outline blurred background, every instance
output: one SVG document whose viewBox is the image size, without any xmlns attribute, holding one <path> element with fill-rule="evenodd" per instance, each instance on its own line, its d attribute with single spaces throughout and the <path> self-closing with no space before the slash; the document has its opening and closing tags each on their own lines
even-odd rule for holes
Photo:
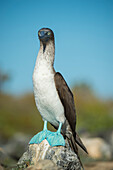
<svg viewBox="0 0 113 170">
<path fill-rule="evenodd" d="M 33 135 L 42 130 L 43 124 L 41 117 L 35 105 L 33 93 L 32 75 L 36 59 L 40 45 L 38 38 L 38 30 L 43 27 L 49 27 L 54 31 L 56 48 L 55 59 L 55 69 L 61 73 L 67 82 L 73 92 L 77 114 L 77 130 L 81 137 L 89 152 L 88 156 L 84 154 L 80 150 L 81 157 L 87 169 L 91 169 L 92 168 L 105 165 L 110 166 L 113 160 L 113 0 L 53 0 L 41 0 L 0 0 L 0 70 L 0 161 L 1 165 L 10 166 L 16 163 L 25 150 L 30 139 Z M 54 130 L 49 124 L 49 130 Z"/>
</svg>

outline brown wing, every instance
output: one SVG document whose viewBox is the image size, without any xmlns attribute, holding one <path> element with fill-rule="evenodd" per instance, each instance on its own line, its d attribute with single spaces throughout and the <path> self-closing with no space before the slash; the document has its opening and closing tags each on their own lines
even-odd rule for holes
<svg viewBox="0 0 113 170">
<path fill-rule="evenodd" d="M 56 88 L 58 92 L 60 99 L 64 107 L 65 115 L 66 119 L 67 119 L 72 131 L 72 135 L 73 134 L 70 140 L 71 140 L 72 146 L 73 144 L 73 148 L 75 148 L 74 150 L 76 150 L 76 143 L 75 145 L 75 141 L 86 153 L 88 153 L 87 150 L 79 137 L 75 130 L 76 124 L 76 113 L 75 108 L 73 95 L 67 84 L 62 76 L 59 72 L 56 72 L 54 77 L 55 81 Z M 73 139 L 74 136 L 74 141 Z M 68 130 L 69 132 L 69 129 Z"/>
<path fill-rule="evenodd" d="M 65 116 L 69 123 L 72 130 L 73 131 L 75 131 L 76 121 L 76 114 L 74 102 L 73 95 L 67 84 L 62 76 L 58 71 L 55 75 L 54 79 L 55 79 L 56 88 L 58 92 L 60 99 L 64 107 L 65 112 Z"/>
</svg>

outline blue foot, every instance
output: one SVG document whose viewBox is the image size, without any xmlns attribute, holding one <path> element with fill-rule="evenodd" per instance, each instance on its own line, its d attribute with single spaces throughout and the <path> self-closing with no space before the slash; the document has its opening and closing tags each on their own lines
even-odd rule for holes
<svg viewBox="0 0 113 170">
<path fill-rule="evenodd" d="M 56 132 L 53 132 L 49 133 L 49 134 L 47 138 L 47 140 L 51 147 L 52 146 L 65 146 L 65 141 L 62 135 L 60 134 L 62 133 Z"/>
<path fill-rule="evenodd" d="M 47 121 L 44 121 L 44 126 L 43 131 L 42 131 L 37 134 L 30 140 L 29 144 L 37 144 L 41 143 L 44 139 L 46 139 L 50 132 L 50 131 L 47 130 Z"/>
<path fill-rule="evenodd" d="M 42 131 L 37 134 L 30 140 L 29 144 L 37 144 L 41 143 L 44 139 L 46 139 L 50 132 L 51 131 L 45 130 Z"/>
<path fill-rule="evenodd" d="M 45 138 L 47 140 L 50 146 L 65 146 L 65 141 L 63 137 L 60 132 L 61 130 L 62 123 L 59 124 L 59 127 L 57 132 L 52 132 L 48 130 L 47 129 L 47 121 L 44 121 L 44 127 L 43 131 L 42 131 L 37 134 L 30 140 L 29 144 L 37 144 L 41 143 Z"/>
</svg>

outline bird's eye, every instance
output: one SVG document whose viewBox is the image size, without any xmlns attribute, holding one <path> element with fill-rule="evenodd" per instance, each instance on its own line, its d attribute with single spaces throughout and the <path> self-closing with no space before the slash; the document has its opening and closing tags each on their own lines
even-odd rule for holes
<svg viewBox="0 0 113 170">
<path fill-rule="evenodd" d="M 52 33 L 48 32 L 47 35 L 50 35 Z"/>
</svg>

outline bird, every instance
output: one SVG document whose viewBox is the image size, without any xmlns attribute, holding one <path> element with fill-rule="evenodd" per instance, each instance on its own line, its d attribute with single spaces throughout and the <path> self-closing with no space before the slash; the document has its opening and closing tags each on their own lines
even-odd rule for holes
<svg viewBox="0 0 113 170">
<path fill-rule="evenodd" d="M 51 146 L 58 146 L 60 145 L 65 146 L 65 140 L 67 139 L 68 142 L 72 150 L 77 153 L 78 151 L 77 144 L 87 153 L 88 153 L 86 148 L 80 138 L 76 131 L 76 111 L 75 107 L 73 94 L 70 89 L 68 85 L 61 74 L 61 73 L 55 71 L 54 67 L 55 51 L 55 39 L 53 31 L 49 28 L 41 28 L 38 32 L 38 36 L 40 43 L 40 47 L 36 61 L 33 74 L 33 85 L 35 101 L 37 108 L 39 111 L 41 115 L 44 122 L 44 127 L 42 131 L 37 134 L 30 140 L 29 144 L 37 143 L 41 143 L 45 138 L 48 141 Z M 56 132 L 52 132 L 47 129 L 47 122 L 48 122 L 57 130 Z"/>
</svg>

